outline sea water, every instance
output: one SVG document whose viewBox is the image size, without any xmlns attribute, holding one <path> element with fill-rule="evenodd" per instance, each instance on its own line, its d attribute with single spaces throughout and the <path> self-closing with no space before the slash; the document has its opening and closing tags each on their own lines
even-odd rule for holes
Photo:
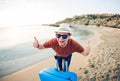
<svg viewBox="0 0 120 81">
<path fill-rule="evenodd" d="M 20 70 L 24 68 L 39 62 L 43 60 L 53 56 L 56 53 L 51 49 L 49 49 L 39 50 L 33 47 L 34 35 L 38 39 L 40 43 L 42 43 L 51 38 L 55 37 L 55 35 L 54 31 L 57 30 L 57 27 L 41 26 L 20 26 L 18 27 L 10 27 L 0 28 L 0 77 L 2 77 L 12 73 Z M 70 29 L 72 33 L 72 38 L 79 42 L 83 42 L 91 36 L 92 36 L 93 33 L 88 29 L 84 27 L 80 26 L 82 27 L 71 27 Z"/>
</svg>

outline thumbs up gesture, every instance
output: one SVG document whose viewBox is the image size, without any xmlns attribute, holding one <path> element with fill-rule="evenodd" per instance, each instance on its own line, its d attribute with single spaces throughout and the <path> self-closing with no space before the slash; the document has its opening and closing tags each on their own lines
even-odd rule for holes
<svg viewBox="0 0 120 81">
<path fill-rule="evenodd" d="M 35 36 L 34 38 L 35 42 L 34 40 L 33 45 L 35 48 L 39 48 L 39 42 Z"/>
<path fill-rule="evenodd" d="M 89 39 L 86 43 L 86 45 L 84 49 L 84 55 L 87 56 L 90 52 L 90 47 L 89 43 L 90 45 L 90 41 Z"/>
</svg>

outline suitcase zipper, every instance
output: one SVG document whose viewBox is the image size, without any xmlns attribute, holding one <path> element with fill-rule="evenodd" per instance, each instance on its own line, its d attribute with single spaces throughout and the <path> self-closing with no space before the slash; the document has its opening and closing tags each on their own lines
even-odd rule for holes
<svg viewBox="0 0 120 81">
<path fill-rule="evenodd" d="M 71 78 L 66 78 L 59 76 L 56 75 L 46 71 L 43 71 L 51 75 L 64 79 L 70 81 L 72 81 Z"/>
</svg>

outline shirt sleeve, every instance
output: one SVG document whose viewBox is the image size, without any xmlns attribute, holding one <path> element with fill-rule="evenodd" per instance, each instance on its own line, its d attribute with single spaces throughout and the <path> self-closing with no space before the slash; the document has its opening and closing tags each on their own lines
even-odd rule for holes
<svg viewBox="0 0 120 81">
<path fill-rule="evenodd" d="M 84 51 L 84 48 L 77 42 L 73 40 L 74 48 L 75 51 L 81 53 Z"/>
<path fill-rule="evenodd" d="M 55 39 L 51 39 L 47 41 L 42 45 L 46 48 L 51 48 L 54 43 Z"/>
</svg>

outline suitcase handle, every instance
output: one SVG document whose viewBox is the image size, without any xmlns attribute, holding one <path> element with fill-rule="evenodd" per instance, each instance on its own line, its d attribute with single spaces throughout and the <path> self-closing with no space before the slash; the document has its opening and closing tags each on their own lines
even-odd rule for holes
<svg viewBox="0 0 120 81">
<path fill-rule="evenodd" d="M 64 68 L 67 73 L 68 70 L 68 60 L 67 62 L 64 58 Z"/>
<path fill-rule="evenodd" d="M 64 62 L 64 69 L 67 73 L 68 69 L 68 62 L 67 60 L 66 62 L 67 58 L 63 57 L 62 58 Z M 58 61 L 57 60 L 58 56 L 54 56 L 54 57 L 56 61 L 56 67 L 57 71 L 59 71 L 58 68 L 59 70 Z"/>
</svg>

